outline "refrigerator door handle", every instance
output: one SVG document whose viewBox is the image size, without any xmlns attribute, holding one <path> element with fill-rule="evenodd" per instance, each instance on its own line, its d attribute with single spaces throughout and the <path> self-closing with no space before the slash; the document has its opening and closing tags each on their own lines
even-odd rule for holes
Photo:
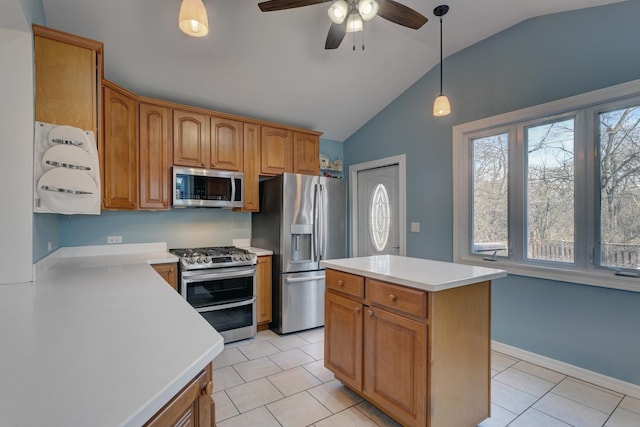
<svg viewBox="0 0 640 427">
<path fill-rule="evenodd" d="M 307 282 L 317 280 L 325 280 L 325 276 L 323 275 L 319 275 L 315 276 L 311 276 L 295 278 L 287 278 L 285 279 L 287 283 L 292 283 Z"/>
<path fill-rule="evenodd" d="M 319 207 L 319 188 L 319 184 L 314 184 L 313 214 L 313 235 L 312 244 L 314 253 L 313 256 L 313 261 L 318 263 L 319 259 L 319 240 L 318 236 L 319 230 L 319 223 L 318 225 L 319 217 L 318 213 Z"/>
</svg>

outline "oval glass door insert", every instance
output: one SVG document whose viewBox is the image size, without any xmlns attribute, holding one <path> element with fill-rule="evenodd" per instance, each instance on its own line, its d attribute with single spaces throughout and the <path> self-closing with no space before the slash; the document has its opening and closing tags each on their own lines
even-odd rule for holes
<svg viewBox="0 0 640 427">
<path fill-rule="evenodd" d="M 387 244 L 390 232 L 391 219 L 390 214 L 390 207 L 389 196 L 386 187 L 379 182 L 372 193 L 370 208 L 370 229 L 371 239 L 377 251 L 383 251 Z"/>
</svg>

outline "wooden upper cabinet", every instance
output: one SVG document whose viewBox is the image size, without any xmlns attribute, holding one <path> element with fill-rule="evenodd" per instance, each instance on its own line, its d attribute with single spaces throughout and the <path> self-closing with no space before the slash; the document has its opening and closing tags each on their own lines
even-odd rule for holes
<svg viewBox="0 0 640 427">
<path fill-rule="evenodd" d="M 33 25 L 34 41 L 35 87 L 35 120 L 54 124 L 74 126 L 86 130 L 92 130 L 97 140 L 99 139 L 98 126 L 100 106 L 100 91 L 102 76 L 102 61 L 103 43 L 37 25 Z"/>
<path fill-rule="evenodd" d="M 294 173 L 298 173 L 312 175 L 319 175 L 319 135 L 308 134 L 299 132 L 293 132 L 293 169 Z"/>
<path fill-rule="evenodd" d="M 108 209 L 136 209 L 137 204 L 138 172 L 137 125 L 137 103 L 134 95 L 105 80 L 103 84 L 104 94 L 104 141 L 101 148 L 103 174 L 103 208 Z"/>
<path fill-rule="evenodd" d="M 244 205 L 241 211 L 251 212 L 255 212 L 259 211 L 259 185 L 260 163 L 260 125 L 244 123 L 243 133 L 244 179 Z"/>
<path fill-rule="evenodd" d="M 229 120 L 213 116 L 210 120 L 210 168 L 235 171 L 243 172 L 243 123 L 239 121 Z"/>
<path fill-rule="evenodd" d="M 146 103 L 139 103 L 138 113 L 139 137 L 139 209 L 161 210 L 170 208 L 171 200 L 170 185 L 171 175 L 170 163 L 171 143 L 171 110 L 167 107 Z"/>
<path fill-rule="evenodd" d="M 262 126 L 261 135 L 261 173 L 267 175 L 278 175 L 287 172 L 293 172 L 292 131 L 280 128 Z"/>
<path fill-rule="evenodd" d="M 173 109 L 173 165 L 200 168 L 204 168 L 208 166 L 209 140 L 209 117 L 205 115 L 176 109 Z"/>
</svg>

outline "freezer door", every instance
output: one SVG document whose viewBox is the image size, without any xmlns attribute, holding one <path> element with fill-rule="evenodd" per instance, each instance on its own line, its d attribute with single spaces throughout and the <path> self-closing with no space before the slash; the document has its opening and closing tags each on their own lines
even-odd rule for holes
<svg viewBox="0 0 640 427">
<path fill-rule="evenodd" d="M 282 178 L 282 218 L 280 246 L 282 273 L 318 270 L 319 264 L 317 229 L 318 223 L 316 206 L 318 205 L 319 188 L 318 183 L 319 177 L 308 175 L 285 173 Z"/>
<path fill-rule="evenodd" d="M 280 293 L 280 319 L 279 332 L 283 334 L 317 327 L 324 325 L 324 304 L 325 282 L 325 270 L 311 271 L 312 272 L 285 274 L 281 275 Z"/>
<path fill-rule="evenodd" d="M 320 180 L 320 201 L 319 206 L 320 214 L 317 216 L 320 218 L 319 231 L 319 260 L 346 258 L 346 194 L 344 180 L 338 179 L 321 177 Z"/>
</svg>

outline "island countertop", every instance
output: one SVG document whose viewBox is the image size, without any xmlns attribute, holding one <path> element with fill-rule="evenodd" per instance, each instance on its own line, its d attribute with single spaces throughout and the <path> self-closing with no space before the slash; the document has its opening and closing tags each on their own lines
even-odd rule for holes
<svg viewBox="0 0 640 427">
<path fill-rule="evenodd" d="M 0 426 L 140 426 L 149 419 L 223 350 L 223 339 L 200 315 L 153 270 L 149 263 L 172 261 L 172 255 L 159 253 L 139 254 L 125 262 L 120 255 L 63 258 L 39 277 L 36 282 L 0 286 Z"/>
<path fill-rule="evenodd" d="M 321 261 L 321 265 L 328 268 L 406 286 L 431 292 L 435 292 L 499 278 L 506 276 L 506 271 L 497 269 L 438 261 L 392 255 L 380 255 L 363 257 L 326 260 Z"/>
</svg>

